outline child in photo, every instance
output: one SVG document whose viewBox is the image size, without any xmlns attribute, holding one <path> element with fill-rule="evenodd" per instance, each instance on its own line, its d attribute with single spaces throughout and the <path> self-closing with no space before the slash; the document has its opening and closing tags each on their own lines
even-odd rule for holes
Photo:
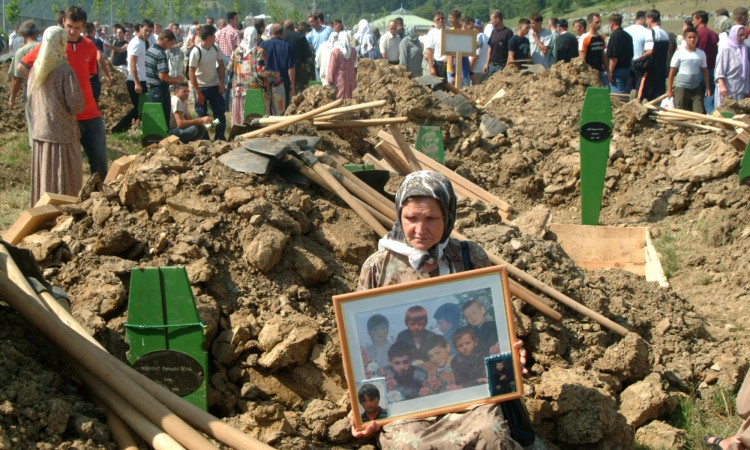
<svg viewBox="0 0 750 450">
<path fill-rule="evenodd" d="M 425 344 L 429 360 L 423 367 L 427 370 L 429 375 L 437 377 L 446 385 L 455 385 L 455 380 L 451 364 L 453 358 L 450 351 L 450 346 L 444 337 L 439 335 L 429 337 Z"/>
<path fill-rule="evenodd" d="M 380 392 L 376 386 L 372 384 L 366 383 L 361 386 L 358 392 L 359 403 L 364 411 L 361 415 L 361 419 L 363 423 L 373 420 L 383 419 L 387 418 L 387 411 L 380 407 Z"/>
<path fill-rule="evenodd" d="M 452 357 L 457 353 L 452 345 L 452 334 L 460 325 L 461 312 L 457 303 L 444 303 L 437 308 L 434 313 L 433 316 L 436 321 L 437 327 L 445 339 L 449 344 Z"/>
<path fill-rule="evenodd" d="M 363 348 L 370 360 L 378 365 L 378 368 L 383 368 L 389 365 L 388 358 L 388 351 L 391 345 L 388 339 L 389 331 L 389 322 L 387 318 L 380 314 L 375 314 L 368 319 L 367 324 L 367 329 L 371 342 Z M 376 371 L 366 367 L 366 369 L 373 373 Z"/>
<path fill-rule="evenodd" d="M 421 363 L 428 360 L 424 344 L 427 338 L 436 334 L 426 329 L 428 322 L 428 314 L 426 309 L 422 306 L 417 305 L 409 308 L 406 312 L 404 322 L 407 328 L 399 333 L 396 338 L 396 342 L 402 342 L 408 345 L 412 349 L 414 358 L 414 363 Z"/>
<path fill-rule="evenodd" d="M 455 331 L 453 335 L 454 344 L 457 350 L 457 355 L 451 360 L 451 365 L 456 384 L 465 387 L 470 387 L 486 383 L 488 382 L 484 360 L 484 355 L 479 351 L 478 346 L 479 342 L 474 329 L 470 326 L 464 326 Z"/>
<path fill-rule="evenodd" d="M 512 368 L 511 356 L 499 359 L 494 362 L 492 386 L 492 395 L 498 395 L 511 393 L 516 390 L 516 385 Z"/>
<path fill-rule="evenodd" d="M 487 319 L 485 306 L 479 300 L 473 299 L 466 302 L 461 305 L 461 310 L 464 317 L 470 326 L 474 329 L 478 342 L 478 351 L 483 357 L 499 353 L 497 329 L 495 321 Z"/>
</svg>

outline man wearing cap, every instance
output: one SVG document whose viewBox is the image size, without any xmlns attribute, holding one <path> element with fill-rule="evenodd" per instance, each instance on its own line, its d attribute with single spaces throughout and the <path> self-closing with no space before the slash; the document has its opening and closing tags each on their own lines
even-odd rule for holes
<svg viewBox="0 0 750 450">
<path fill-rule="evenodd" d="M 477 47 L 476 55 L 470 57 L 471 76 L 472 84 L 477 85 L 486 79 L 487 75 L 483 70 L 487 62 L 488 58 L 489 37 L 483 33 L 483 25 L 481 19 L 476 19 L 473 24 L 473 27 L 476 33 Z"/>
<path fill-rule="evenodd" d="M 563 19 L 558 22 L 558 34 L 555 45 L 555 53 L 554 57 L 556 61 L 570 62 L 574 58 L 578 56 L 578 41 L 575 35 L 568 30 L 568 20 Z"/>
<path fill-rule="evenodd" d="M 504 26 L 502 12 L 498 10 L 494 10 L 489 17 L 493 28 L 488 41 L 488 58 L 482 71 L 486 72 L 488 77 L 492 76 L 495 72 L 503 70 L 508 60 L 508 45 L 510 40 L 513 35 L 513 31 Z"/>
</svg>

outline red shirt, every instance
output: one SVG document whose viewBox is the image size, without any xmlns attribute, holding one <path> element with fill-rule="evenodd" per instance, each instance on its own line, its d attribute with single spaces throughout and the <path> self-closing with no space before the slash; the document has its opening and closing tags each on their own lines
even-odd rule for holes
<svg viewBox="0 0 750 450">
<path fill-rule="evenodd" d="M 100 113 L 94 97 L 89 78 L 97 74 L 97 49 L 94 43 L 87 38 L 82 37 L 76 42 L 67 42 L 67 59 L 69 64 L 75 72 L 85 103 L 85 110 L 77 115 L 76 119 L 80 121 L 100 117 Z M 22 58 L 21 63 L 30 69 L 34 64 L 38 55 L 41 43 Z"/>
<path fill-rule="evenodd" d="M 704 25 L 699 27 L 697 30 L 697 40 L 696 47 L 704 51 L 706 55 L 707 65 L 707 69 L 711 70 L 715 68 L 715 66 L 718 50 L 718 34 Z"/>
</svg>

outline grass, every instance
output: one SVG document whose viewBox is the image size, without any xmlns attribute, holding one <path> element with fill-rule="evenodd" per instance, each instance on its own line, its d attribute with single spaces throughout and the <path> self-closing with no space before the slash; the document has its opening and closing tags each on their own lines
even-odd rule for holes
<svg viewBox="0 0 750 450">
<path fill-rule="evenodd" d="M 686 449 L 703 449 L 701 441 L 704 436 L 714 436 L 723 437 L 732 436 L 739 428 L 741 421 L 736 415 L 735 409 L 736 399 L 736 394 L 722 390 L 716 390 L 710 397 L 703 399 L 698 399 L 693 396 L 681 398 L 677 408 L 668 420 L 669 425 L 685 430 L 686 434 Z"/>
<path fill-rule="evenodd" d="M 677 238 L 672 232 L 664 232 L 654 239 L 654 244 L 659 254 L 663 269 L 667 278 L 670 278 L 678 272 L 680 267 L 676 249 L 677 245 Z"/>
</svg>

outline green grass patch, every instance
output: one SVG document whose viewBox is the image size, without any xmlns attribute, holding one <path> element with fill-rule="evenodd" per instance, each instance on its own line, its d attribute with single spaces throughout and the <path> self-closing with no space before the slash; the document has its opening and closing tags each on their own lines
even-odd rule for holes
<svg viewBox="0 0 750 450">
<path fill-rule="evenodd" d="M 664 232 L 654 239 L 654 245 L 659 254 L 663 269 L 667 278 L 670 278 L 676 274 L 679 270 L 679 259 L 677 255 L 677 238 L 672 232 Z"/>
<path fill-rule="evenodd" d="M 732 436 L 738 429 L 742 421 L 737 417 L 735 412 L 736 394 L 722 390 L 716 390 L 708 398 L 700 399 L 693 397 L 685 397 L 681 399 L 677 408 L 667 422 L 673 426 L 684 430 L 686 434 L 686 449 L 693 449 L 697 450 L 703 448 L 701 443 L 703 436 L 714 436 L 723 437 Z"/>
</svg>

